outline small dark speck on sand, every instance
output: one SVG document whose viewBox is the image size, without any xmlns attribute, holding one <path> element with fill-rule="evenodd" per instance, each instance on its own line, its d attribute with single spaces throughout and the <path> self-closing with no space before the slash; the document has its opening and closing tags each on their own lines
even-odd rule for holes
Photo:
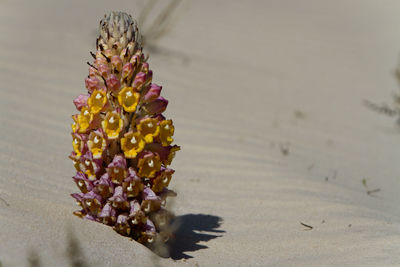
<svg viewBox="0 0 400 267">
<path fill-rule="evenodd" d="M 364 178 L 363 177 L 362 182 L 363 186 L 367 189 L 367 192 L 366 193 L 371 196 L 373 196 L 373 193 L 376 193 L 382 190 L 379 188 L 374 189 L 370 190 L 367 184 L 367 180 Z"/>
<path fill-rule="evenodd" d="M 281 142 L 280 146 L 280 150 L 282 154 L 282 155 L 287 156 L 289 155 L 289 148 L 290 144 L 289 143 L 283 144 Z"/>
<path fill-rule="evenodd" d="M 0 197 L 0 199 L 3 203 L 4 201 L 4 203 L 7 207 L 11 205 L 7 202 L 7 201 Z M 1 264 L 0 266 L 1 267 Z"/>
<path fill-rule="evenodd" d="M 313 228 L 313 226 L 305 224 L 305 223 L 300 222 L 301 225 L 307 228 L 308 229 L 303 229 L 306 230 L 312 230 Z"/>
<path fill-rule="evenodd" d="M 306 115 L 303 111 L 299 110 L 295 110 L 294 113 L 295 118 L 298 119 L 303 119 L 307 116 Z"/>
</svg>

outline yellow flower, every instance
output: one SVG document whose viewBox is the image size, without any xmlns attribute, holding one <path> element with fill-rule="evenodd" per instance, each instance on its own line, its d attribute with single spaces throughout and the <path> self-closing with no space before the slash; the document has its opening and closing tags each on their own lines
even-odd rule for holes
<svg viewBox="0 0 400 267">
<path fill-rule="evenodd" d="M 81 169 L 80 162 L 77 160 L 73 160 L 73 162 L 74 166 L 77 171 L 83 171 Z"/>
<path fill-rule="evenodd" d="M 78 115 L 76 114 L 77 115 L 73 115 L 72 118 L 74 122 L 71 124 L 71 128 L 73 133 L 77 132 L 78 128 Z"/>
<path fill-rule="evenodd" d="M 87 158 L 83 160 L 84 169 L 85 174 L 87 175 L 89 180 L 93 181 L 96 180 L 96 172 L 94 164 L 95 164 L 91 159 Z"/>
<path fill-rule="evenodd" d="M 107 113 L 103 121 L 102 122 L 102 127 L 104 131 L 109 139 L 117 139 L 123 127 L 123 122 L 120 116 L 117 112 L 113 111 Z"/>
<path fill-rule="evenodd" d="M 155 137 L 159 134 L 160 130 L 160 127 L 157 125 L 158 121 L 157 119 L 153 118 L 146 118 L 141 120 L 137 127 L 138 130 L 144 138 L 145 142 L 148 143 L 152 143 L 153 141 L 153 137 Z"/>
<path fill-rule="evenodd" d="M 164 162 L 163 162 L 166 166 L 171 164 L 174 157 L 175 157 L 176 151 L 179 151 L 180 149 L 180 147 L 175 145 L 171 147 L 168 155 Z"/>
<path fill-rule="evenodd" d="M 122 182 L 125 178 L 127 173 L 125 169 L 118 167 L 111 167 L 107 169 L 107 170 L 109 174 L 111 181 L 116 184 L 121 184 Z"/>
<path fill-rule="evenodd" d="M 104 149 L 105 151 L 106 145 L 106 141 L 103 136 L 103 134 L 99 131 L 98 130 L 90 133 L 88 143 L 88 147 L 92 154 L 94 159 L 100 159 L 102 156 Z"/>
<path fill-rule="evenodd" d="M 138 175 L 141 177 L 153 178 L 158 171 L 160 170 L 161 166 L 160 157 L 156 154 L 150 152 L 141 158 L 140 158 L 138 162 L 138 169 L 139 167 Z"/>
<path fill-rule="evenodd" d="M 72 134 L 73 141 L 72 142 L 73 149 L 76 154 L 76 158 L 79 159 L 79 158 L 82 154 L 82 152 L 84 147 L 84 143 L 82 139 L 76 134 Z"/>
<path fill-rule="evenodd" d="M 172 174 L 175 172 L 171 169 L 166 169 L 160 173 L 153 181 L 152 190 L 157 193 L 163 191 L 164 188 L 168 186 L 172 177 Z"/>
<path fill-rule="evenodd" d="M 82 171 L 81 167 L 80 160 L 79 161 L 80 156 L 77 156 L 76 152 L 73 152 L 69 155 L 69 157 L 73 162 L 74 166 L 77 171 L 77 172 L 81 172 Z M 73 145 L 74 147 L 74 142 Z M 74 136 L 73 138 L 75 138 Z M 75 149 L 73 150 L 75 151 Z"/>
<path fill-rule="evenodd" d="M 163 146 L 167 146 L 171 144 L 173 142 L 173 138 L 172 137 L 174 133 L 174 127 L 172 123 L 172 120 L 165 120 L 160 123 L 160 133 L 159 137 Z"/>
<path fill-rule="evenodd" d="M 96 114 L 100 112 L 104 108 L 107 103 L 107 96 L 105 91 L 101 90 L 94 90 L 90 97 L 89 96 L 88 103 L 89 109 L 92 114 Z"/>
<path fill-rule="evenodd" d="M 123 106 L 124 110 L 127 112 L 134 112 L 136 109 L 137 105 L 139 101 L 140 95 L 139 93 L 134 91 L 133 87 L 125 87 L 119 92 L 118 97 L 118 101 L 121 106 Z"/>
<path fill-rule="evenodd" d="M 122 182 L 126 177 L 127 173 L 126 166 L 127 163 L 125 158 L 121 155 L 115 155 L 113 161 L 108 165 L 107 170 L 108 173 L 112 182 L 117 184 L 121 184 Z"/>
<path fill-rule="evenodd" d="M 90 113 L 88 107 L 82 107 L 81 112 L 78 116 L 79 132 L 80 133 L 84 133 L 89 129 L 90 125 L 94 119 L 94 114 Z"/>
<path fill-rule="evenodd" d="M 121 138 L 121 149 L 124 151 L 124 155 L 128 158 L 134 158 L 136 157 L 138 153 L 142 151 L 145 145 L 145 143 L 142 136 L 139 132 L 129 132 L 125 134 L 123 138 Z"/>
</svg>

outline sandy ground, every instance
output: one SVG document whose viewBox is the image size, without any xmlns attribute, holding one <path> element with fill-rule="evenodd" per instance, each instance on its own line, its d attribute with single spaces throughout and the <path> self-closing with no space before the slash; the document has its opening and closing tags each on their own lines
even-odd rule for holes
<svg viewBox="0 0 400 267">
<path fill-rule="evenodd" d="M 176 143 L 183 146 L 172 166 L 177 170 L 171 185 L 179 194 L 172 206 L 181 222 L 172 258 L 160 258 L 143 246 L 118 235 L 110 228 L 74 217 L 71 212 L 77 208 L 69 194 L 77 190 L 71 178 L 75 171 L 67 156 L 71 150 L 70 115 L 75 112 L 72 99 L 83 91 L 89 53 L 93 49 L 99 19 L 109 10 L 122 10 L 138 15 L 138 5 L 131 1 L 54 1 L 46 0 L 28 1 L 0 0 L 0 260 L 3 266 L 28 266 L 38 262 L 43 266 L 69 266 L 73 258 L 78 258 L 73 266 L 82 263 L 92 266 L 294 266 L 386 266 L 400 265 L 400 133 L 392 118 L 383 117 L 365 108 L 361 101 L 368 99 L 378 103 L 391 101 L 391 93 L 399 89 L 393 74 L 400 48 L 400 2 L 396 0 L 284 1 L 192 1 L 180 6 L 175 25 L 157 44 L 158 52 L 151 54 L 150 65 L 155 74 L 154 81 L 163 85 L 164 96 L 171 101 L 167 113 L 176 126 Z M 381 189 L 368 196 L 367 190 Z"/>
</svg>

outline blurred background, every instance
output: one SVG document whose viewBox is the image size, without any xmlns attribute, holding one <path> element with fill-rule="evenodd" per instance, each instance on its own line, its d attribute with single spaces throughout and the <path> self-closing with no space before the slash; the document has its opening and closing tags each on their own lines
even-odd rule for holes
<svg viewBox="0 0 400 267">
<path fill-rule="evenodd" d="M 399 88 L 394 74 L 400 49 L 400 1 L 350 0 L 326 1 L 310 0 L 228 1 L 217 0 L 189 1 L 100 1 L 0 0 L 0 262 L 5 266 L 167 266 L 185 265 L 192 266 L 340 265 L 385 266 L 400 264 L 400 163 L 400 132 L 393 118 L 379 115 L 366 107 L 362 102 L 391 103 Z M 71 150 L 70 124 L 75 111 L 72 100 L 85 91 L 84 80 L 88 73 L 86 62 L 92 60 L 89 51 L 94 51 L 100 18 L 109 11 L 125 11 L 139 20 L 155 83 L 163 85 L 163 96 L 169 100 L 166 116 L 174 120 L 176 143 L 182 147 L 172 166 L 176 171 L 170 186 L 179 194 L 171 207 L 181 221 L 170 257 L 162 258 L 138 243 L 118 235 L 109 227 L 76 218 L 71 213 L 77 208 L 69 194 L 77 190 L 73 181 L 74 169 L 68 157 Z"/>
</svg>

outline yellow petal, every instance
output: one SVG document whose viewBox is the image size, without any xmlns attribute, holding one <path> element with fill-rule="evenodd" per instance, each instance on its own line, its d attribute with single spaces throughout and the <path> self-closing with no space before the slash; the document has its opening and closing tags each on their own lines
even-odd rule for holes
<svg viewBox="0 0 400 267">
<path fill-rule="evenodd" d="M 125 87 L 119 92 L 118 96 L 118 100 L 119 104 L 123 107 L 126 112 L 134 112 L 136 109 L 137 105 L 139 101 L 140 95 L 137 91 L 136 93 L 132 87 Z"/>
<path fill-rule="evenodd" d="M 89 109 L 92 114 L 96 114 L 100 112 L 103 109 L 107 102 L 107 99 L 106 92 L 102 90 L 94 90 L 90 97 L 89 96 L 88 103 Z"/>
<path fill-rule="evenodd" d="M 81 112 L 78 116 L 79 132 L 80 133 L 85 133 L 89 128 L 90 124 L 93 120 L 93 114 L 91 114 L 88 108 L 89 107 L 82 107 Z"/>
<path fill-rule="evenodd" d="M 174 127 L 171 120 L 165 120 L 160 123 L 160 135 L 159 135 L 162 145 L 162 146 L 166 146 L 170 145 L 173 141 L 173 139 L 172 137 L 174 133 Z"/>
<path fill-rule="evenodd" d="M 121 140 L 121 148 L 124 152 L 124 155 L 128 158 L 134 158 L 136 157 L 138 153 L 142 151 L 145 145 L 145 141 L 143 139 L 142 135 L 138 132 L 131 132 L 126 134 L 125 134 L 123 138 Z"/>
<path fill-rule="evenodd" d="M 160 127 L 158 125 L 158 120 L 154 118 L 145 118 L 147 119 L 142 119 L 138 125 L 137 128 L 141 134 L 144 138 L 146 143 L 151 143 L 153 142 L 153 138 L 157 136 L 158 135 L 160 131 Z"/>
<path fill-rule="evenodd" d="M 109 139 L 114 139 L 118 138 L 123 126 L 123 122 L 120 116 L 117 112 L 113 111 L 114 112 L 108 112 L 103 121 L 102 122 L 102 127 L 104 131 Z"/>
</svg>

